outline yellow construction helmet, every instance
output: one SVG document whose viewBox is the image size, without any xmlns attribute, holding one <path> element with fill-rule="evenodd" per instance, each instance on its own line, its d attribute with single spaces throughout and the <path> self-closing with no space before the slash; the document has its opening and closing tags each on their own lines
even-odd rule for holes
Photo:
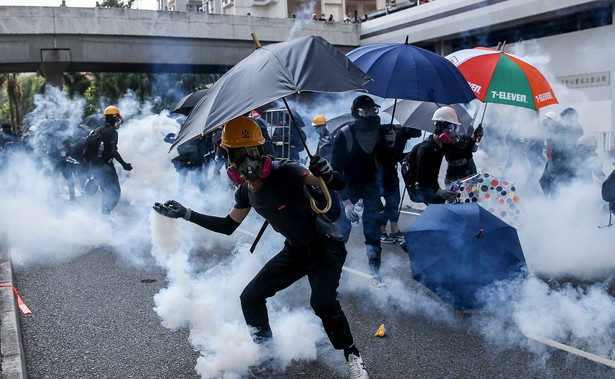
<svg viewBox="0 0 615 379">
<path fill-rule="evenodd" d="M 257 123 L 252 119 L 245 117 L 237 117 L 227 123 L 222 132 L 221 146 L 227 148 L 238 148 L 251 146 L 264 145 L 265 140 Z"/>
<path fill-rule="evenodd" d="M 318 115 L 314 117 L 312 124 L 314 126 L 318 126 L 325 125 L 326 123 L 326 119 L 324 115 Z"/>
<path fill-rule="evenodd" d="M 108 106 L 105 110 L 103 115 L 105 116 L 110 115 L 117 115 L 121 120 L 122 118 L 118 108 L 114 106 Z"/>
</svg>

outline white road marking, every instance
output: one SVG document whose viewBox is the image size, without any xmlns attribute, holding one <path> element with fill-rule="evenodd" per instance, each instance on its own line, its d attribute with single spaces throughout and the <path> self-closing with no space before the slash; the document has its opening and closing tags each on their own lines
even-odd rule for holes
<svg viewBox="0 0 615 379">
<path fill-rule="evenodd" d="M 615 361 L 598 356 L 569 346 L 565 345 L 542 336 L 530 335 L 525 334 L 526 337 L 545 344 L 554 347 L 580 356 L 587 359 L 615 368 Z"/>
<path fill-rule="evenodd" d="M 364 277 L 368 279 L 371 279 L 371 275 L 367 274 L 357 270 L 344 266 L 343 265 L 342 269 L 348 272 Z"/>
</svg>

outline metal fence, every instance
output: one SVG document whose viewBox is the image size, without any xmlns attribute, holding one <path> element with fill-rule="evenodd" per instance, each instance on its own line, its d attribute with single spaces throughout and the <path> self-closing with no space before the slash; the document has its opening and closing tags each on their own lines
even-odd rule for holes
<svg viewBox="0 0 615 379">
<path fill-rule="evenodd" d="M 615 132 L 609 132 L 605 131 L 603 132 L 585 132 L 586 135 L 594 136 L 598 141 L 598 150 L 607 152 L 612 153 L 615 149 L 614 141 L 615 137 Z"/>
</svg>

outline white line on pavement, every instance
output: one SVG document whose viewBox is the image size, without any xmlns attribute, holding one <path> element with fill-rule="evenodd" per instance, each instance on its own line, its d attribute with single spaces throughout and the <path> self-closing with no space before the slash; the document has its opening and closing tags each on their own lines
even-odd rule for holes
<svg viewBox="0 0 615 379">
<path fill-rule="evenodd" d="M 526 337 L 545 344 L 554 347 L 580 356 L 587 359 L 615 368 L 615 361 L 610 360 L 578 349 L 568 346 L 541 336 L 531 335 L 525 334 Z"/>
<path fill-rule="evenodd" d="M 351 273 L 364 277 L 368 279 L 371 279 L 371 275 L 367 274 L 357 270 L 344 266 L 343 265 L 342 269 Z"/>
</svg>

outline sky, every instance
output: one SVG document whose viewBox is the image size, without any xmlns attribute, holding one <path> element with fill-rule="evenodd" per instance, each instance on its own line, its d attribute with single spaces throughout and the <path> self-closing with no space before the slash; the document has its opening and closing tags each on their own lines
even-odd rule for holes
<svg viewBox="0 0 615 379">
<path fill-rule="evenodd" d="M 0 6 L 49 6 L 47 7 L 58 6 L 61 4 L 61 0 L 22 0 L 18 1 L 10 0 L 0 0 Z M 66 5 L 69 7 L 94 7 L 96 3 L 96 0 L 66 0 Z M 136 0 L 133 9 L 157 9 L 156 4 L 156 0 Z M 98 1 L 102 3 L 103 0 Z"/>
</svg>

